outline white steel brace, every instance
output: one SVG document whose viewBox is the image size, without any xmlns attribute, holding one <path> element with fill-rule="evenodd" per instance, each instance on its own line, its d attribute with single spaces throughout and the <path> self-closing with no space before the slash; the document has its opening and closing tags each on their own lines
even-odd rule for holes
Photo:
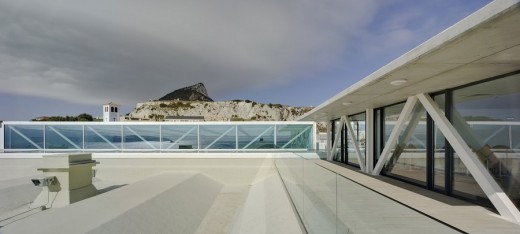
<svg viewBox="0 0 520 234">
<path fill-rule="evenodd" d="M 223 133 L 212 142 L 204 148 L 207 149 L 208 149 L 221 139 L 225 136 L 230 132 L 236 128 L 236 125 L 232 125 L 228 130 Z"/>
<path fill-rule="evenodd" d="M 407 100 L 399 117 L 382 152 L 372 174 L 375 175 L 379 175 L 384 165 L 388 159 L 390 152 L 397 142 L 397 138 L 399 137 L 399 133 L 402 131 L 405 126 L 406 121 L 408 120 L 417 102 L 417 97 L 411 95 Z"/>
<path fill-rule="evenodd" d="M 172 147 L 176 144 L 177 144 L 181 141 L 193 131 L 198 127 L 196 126 L 194 126 L 194 127 L 190 129 L 190 130 L 185 133 L 178 139 L 166 148 L 167 149 L 171 149 L 171 147 Z"/>
<path fill-rule="evenodd" d="M 332 147 L 332 148 L 330 151 L 330 155 L 328 155 L 328 161 L 332 161 L 335 154 L 336 153 L 337 145 L 340 139 L 342 127 L 343 126 L 345 122 L 345 118 L 343 117 L 341 117 L 339 126 L 342 126 L 338 129 L 340 130 L 337 130 Z M 336 126 L 332 126 L 333 129 Z"/>
<path fill-rule="evenodd" d="M 371 174 L 373 170 L 374 148 L 374 138 L 375 140 L 374 131 L 374 110 L 372 109 L 366 109 L 365 132 L 365 172 L 369 174 Z"/>
<path fill-rule="evenodd" d="M 313 127 L 310 126 L 308 127 L 307 127 L 301 132 L 294 137 L 288 142 L 281 147 L 283 149 L 289 145 L 299 137 L 307 131 Z"/>
<path fill-rule="evenodd" d="M 438 107 L 429 95 L 422 93 L 417 95 L 418 98 L 439 129 L 455 151 L 459 156 L 461 160 L 498 211 L 503 217 L 516 222 L 520 222 L 520 212 L 511 201 L 498 184 L 493 178 L 481 162 L 454 127 L 445 116 L 443 112 Z"/>
<path fill-rule="evenodd" d="M 88 126 L 87 128 L 94 133 L 103 140 L 114 148 L 117 149 L 118 149 L 118 147 L 107 139 L 107 138 L 102 135 L 92 128 L 93 127 Z"/>
<path fill-rule="evenodd" d="M 9 126 L 11 130 L 18 134 L 20 136 L 28 142 L 34 146 L 38 149 L 42 149 L 42 147 L 41 147 L 29 138 L 19 131 L 12 126 Z"/>
<path fill-rule="evenodd" d="M 341 117 L 346 119 L 345 124 L 348 130 L 349 135 L 353 143 L 356 154 L 360 167 L 361 171 L 366 171 L 365 166 L 364 158 L 362 156 L 357 139 L 357 138 L 354 134 L 354 132 L 352 128 L 351 121 L 349 117 Z"/>
<path fill-rule="evenodd" d="M 52 126 L 48 126 L 49 128 L 50 129 L 58 135 L 63 139 L 73 146 L 78 149 L 82 149 L 80 147 L 67 137 Z"/>
<path fill-rule="evenodd" d="M 157 149 L 156 147 L 144 138 L 139 134 L 132 129 L 128 126 L 125 127 L 141 140 L 153 149 Z"/>
</svg>

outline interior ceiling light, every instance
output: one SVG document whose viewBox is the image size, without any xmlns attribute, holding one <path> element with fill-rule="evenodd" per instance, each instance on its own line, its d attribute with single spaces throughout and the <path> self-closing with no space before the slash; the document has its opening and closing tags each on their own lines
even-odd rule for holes
<svg viewBox="0 0 520 234">
<path fill-rule="evenodd" d="M 406 79 L 398 79 L 400 80 L 395 80 L 390 82 L 391 85 L 398 86 L 402 85 L 408 82 L 407 81 Z"/>
</svg>

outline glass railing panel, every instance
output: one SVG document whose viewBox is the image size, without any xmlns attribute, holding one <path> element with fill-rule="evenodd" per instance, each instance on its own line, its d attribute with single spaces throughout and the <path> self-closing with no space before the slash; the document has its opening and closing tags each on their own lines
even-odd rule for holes
<svg viewBox="0 0 520 234">
<path fill-rule="evenodd" d="M 123 149 L 127 150 L 128 149 L 153 150 L 160 150 L 160 125 L 123 125 Z"/>
<path fill-rule="evenodd" d="M 4 149 L 12 149 L 35 150 L 43 150 L 44 146 L 44 125 L 4 125 L 5 129 L 4 132 Z"/>
<path fill-rule="evenodd" d="M 110 151 L 117 150 L 121 150 L 122 140 L 122 125 L 85 125 L 85 149 L 101 149 Z"/>
<path fill-rule="evenodd" d="M 313 125 L 276 125 L 276 144 L 277 148 L 284 149 L 309 149 L 313 148 L 312 145 L 313 138 L 312 134 L 313 130 Z"/>
<path fill-rule="evenodd" d="M 297 211 L 308 233 L 458 233 L 456 230 L 385 196 L 321 166 L 315 163 L 320 159 L 308 159 L 320 156 L 319 150 L 312 152 L 293 152 L 292 155 L 282 154 L 276 160 L 276 165 Z M 298 156 L 301 160 L 297 160 L 293 157 Z M 303 174 L 303 179 L 297 178 Z"/>
<path fill-rule="evenodd" d="M 304 190 L 305 194 L 304 201 L 304 222 L 308 231 L 311 233 L 336 233 L 336 176 L 333 172 L 326 170 L 315 164 L 315 160 L 304 160 Z"/>
<path fill-rule="evenodd" d="M 162 151 L 175 150 L 183 150 L 198 149 L 198 125 L 164 125 L 161 127 L 162 143 Z"/>
<path fill-rule="evenodd" d="M 301 216 L 303 216 L 304 202 L 304 185 L 303 181 L 304 159 L 301 158 L 295 155 L 292 157 L 285 157 L 276 159 L 278 169 L 283 180 L 285 186 L 292 200 L 295 207 Z"/>
<path fill-rule="evenodd" d="M 274 133 L 274 125 L 238 125 L 238 149 L 275 149 L 274 138 L 275 140 Z"/>
<path fill-rule="evenodd" d="M 48 150 L 83 150 L 83 125 L 45 125 L 45 148 Z"/>
<path fill-rule="evenodd" d="M 104 151 L 119 152 L 157 151 L 202 150 L 226 150 L 241 151 L 265 150 L 275 151 L 289 149 L 307 150 L 314 146 L 313 124 L 306 123 L 298 124 L 289 123 L 280 125 L 273 123 L 213 123 L 195 123 L 191 124 L 179 123 L 134 123 L 130 122 L 116 123 L 108 123 L 82 122 L 78 123 L 34 122 L 4 122 L 2 132 L 5 152 L 21 152 L 25 151 L 38 152 L 85 151 L 100 152 Z"/>
<path fill-rule="evenodd" d="M 200 149 L 236 149 L 237 146 L 236 141 L 236 125 L 200 125 Z"/>
</svg>

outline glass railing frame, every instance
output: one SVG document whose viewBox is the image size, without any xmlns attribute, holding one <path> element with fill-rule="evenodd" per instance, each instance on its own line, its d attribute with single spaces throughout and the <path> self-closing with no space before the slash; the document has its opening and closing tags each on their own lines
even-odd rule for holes
<svg viewBox="0 0 520 234">
<path fill-rule="evenodd" d="M 152 152 L 163 153 L 186 152 L 268 152 L 278 152 L 287 149 L 299 151 L 313 149 L 316 144 L 316 125 L 314 122 L 292 121 L 266 121 L 262 122 L 258 121 L 254 122 L 250 121 L 230 122 L 136 122 L 39 122 L 17 121 L 7 121 L 2 123 L 0 135 L 0 149 L 4 152 L 36 152 L 40 153 L 53 152 L 109 152 L 113 153 L 136 152 Z M 55 148 L 51 149 L 46 147 L 46 129 L 50 126 L 79 126 L 83 126 L 81 136 L 83 142 L 80 149 L 75 148 L 57 149 Z M 163 149 L 164 139 L 162 133 L 163 126 L 196 126 L 197 141 L 196 146 L 190 149 Z M 159 126 L 158 142 L 155 142 L 160 148 L 141 148 L 137 149 L 131 148 L 125 148 L 125 139 L 127 136 L 123 133 L 125 126 L 158 126 Z M 202 126 L 230 126 L 235 129 L 234 134 L 234 141 L 231 148 L 207 149 L 201 148 L 201 141 L 200 128 Z M 6 147 L 8 137 L 4 136 L 8 128 L 15 126 L 41 126 L 43 132 L 37 136 L 42 138 L 43 145 L 37 145 L 41 147 L 20 148 L 12 147 Z M 269 148 L 250 148 L 252 144 L 246 144 L 248 148 L 243 149 L 238 147 L 240 139 L 238 132 L 239 128 L 245 126 L 273 126 L 272 134 L 274 138 L 274 145 Z M 118 137 L 117 148 L 88 148 L 86 144 L 87 142 L 87 132 L 86 128 L 90 126 L 117 126 L 122 132 L 116 136 Z M 283 142 L 279 132 L 278 126 L 301 126 L 303 137 L 305 144 L 298 142 L 301 145 L 305 147 L 298 147 L 290 148 L 292 142 Z M 289 137 L 299 138 L 301 135 L 295 136 L 289 133 Z M 288 145 L 285 149 L 281 147 L 281 143 Z M 259 140 L 255 136 L 252 140 Z M 111 140 L 105 140 L 107 144 Z M 251 136 L 240 136 L 245 138 Z M 288 141 L 295 140 L 290 138 Z M 290 131 L 294 131 L 293 127 Z"/>
</svg>

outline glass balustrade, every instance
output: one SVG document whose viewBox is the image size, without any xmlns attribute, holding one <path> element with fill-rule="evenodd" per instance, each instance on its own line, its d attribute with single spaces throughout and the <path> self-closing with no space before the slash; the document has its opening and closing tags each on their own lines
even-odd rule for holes
<svg viewBox="0 0 520 234">
<path fill-rule="evenodd" d="M 395 201 L 331 170 L 325 168 L 316 163 L 322 160 L 325 153 L 320 151 L 311 151 L 307 152 L 292 152 L 280 155 L 276 158 L 275 163 L 286 189 L 307 232 L 324 234 L 331 233 L 459 233 L 458 231 Z"/>
<path fill-rule="evenodd" d="M 3 138 L 4 152 L 168 152 L 197 150 L 210 151 L 228 150 L 237 151 L 277 150 L 294 149 L 313 149 L 315 138 L 314 122 L 285 122 L 281 123 L 265 122 L 213 122 L 183 124 L 173 123 L 90 123 L 82 122 L 74 123 L 52 122 L 3 122 Z"/>
</svg>

